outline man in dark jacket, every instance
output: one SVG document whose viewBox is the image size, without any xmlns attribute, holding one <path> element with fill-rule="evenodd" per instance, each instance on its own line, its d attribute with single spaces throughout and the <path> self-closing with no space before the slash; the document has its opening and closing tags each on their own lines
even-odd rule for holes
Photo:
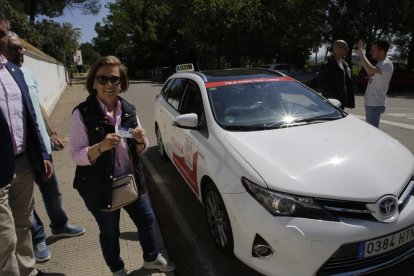
<svg viewBox="0 0 414 276">
<path fill-rule="evenodd" d="M 0 166 L 1 170 L 0 181 L 0 275 L 16 276 L 21 275 L 45 275 L 34 268 L 35 262 L 30 231 L 33 202 L 34 175 L 35 171 L 46 180 L 50 178 L 53 171 L 53 168 L 43 142 L 36 122 L 35 113 L 29 94 L 28 88 L 21 70 L 13 64 L 8 62 L 3 54 L 7 46 L 9 26 L 5 15 L 0 12 L 0 142 Z"/>
<path fill-rule="evenodd" d="M 352 74 L 350 69 L 344 58 L 347 54 L 349 49 L 347 43 L 343 40 L 335 40 L 332 46 L 332 50 L 333 54 L 328 59 L 320 68 L 318 77 L 319 79 L 319 84 L 322 90 L 322 95 L 327 98 L 333 98 L 339 100 L 341 103 L 342 110 L 346 107 L 351 108 L 355 108 L 355 101 L 351 78 Z"/>
</svg>

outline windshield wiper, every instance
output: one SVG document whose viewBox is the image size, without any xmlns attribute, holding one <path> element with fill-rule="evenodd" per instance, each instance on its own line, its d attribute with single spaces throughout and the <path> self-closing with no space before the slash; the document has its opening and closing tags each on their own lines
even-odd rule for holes
<svg viewBox="0 0 414 276">
<path fill-rule="evenodd" d="M 297 123 L 301 122 L 308 123 L 313 123 L 317 122 L 330 121 L 337 120 L 342 118 L 344 117 L 334 117 L 318 116 L 320 117 L 303 118 L 298 119 L 293 121 L 292 123 Z"/>
<path fill-rule="evenodd" d="M 307 122 L 303 122 L 297 121 L 290 122 L 288 123 L 284 121 L 278 121 L 280 122 L 275 122 L 268 124 L 267 124 L 263 126 L 267 129 L 273 129 L 284 128 L 303 125 L 309 124 Z"/>
<path fill-rule="evenodd" d="M 329 117 L 322 116 L 318 117 L 304 118 L 300 118 L 290 121 L 291 122 L 281 121 L 275 122 L 264 125 L 266 128 L 270 129 L 283 128 L 296 126 L 305 125 L 312 123 L 316 123 L 319 122 L 336 120 L 341 118 L 343 117 Z"/>
<path fill-rule="evenodd" d="M 299 118 L 290 122 L 283 121 L 279 121 L 265 124 L 240 125 L 232 125 L 228 126 L 228 125 L 223 126 L 226 130 L 245 131 L 255 131 L 273 129 L 285 128 L 298 126 L 311 124 L 312 123 L 317 123 L 325 121 L 330 121 L 340 119 L 343 117 L 329 117 L 321 116 L 319 117 L 303 118 Z"/>
<path fill-rule="evenodd" d="M 229 125 L 224 125 L 223 127 L 227 130 L 244 131 L 254 131 L 263 130 L 267 129 L 267 127 L 263 125 Z"/>
</svg>

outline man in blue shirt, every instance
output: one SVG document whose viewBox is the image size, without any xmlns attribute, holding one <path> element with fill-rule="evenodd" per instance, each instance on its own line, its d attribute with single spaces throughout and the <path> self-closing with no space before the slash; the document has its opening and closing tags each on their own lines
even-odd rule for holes
<svg viewBox="0 0 414 276">
<path fill-rule="evenodd" d="M 4 56 L 11 62 L 20 67 L 24 74 L 24 78 L 28 86 L 31 99 L 35 110 L 37 123 L 50 158 L 52 160 L 51 154 L 52 150 L 51 145 L 53 144 L 54 148 L 63 148 L 63 143 L 56 131 L 51 127 L 48 116 L 42 107 L 39 102 L 38 95 L 37 81 L 33 72 L 29 68 L 22 67 L 24 60 L 24 53 L 26 50 L 17 35 L 13 32 L 9 32 L 8 44 Z M 57 178 L 54 172 L 48 181 L 44 181 L 41 177 L 36 177 L 35 181 L 38 185 L 41 192 L 47 213 L 50 219 L 50 225 L 53 237 L 70 237 L 82 235 L 86 232 L 85 228 L 74 225 L 68 224 L 68 218 L 62 206 L 62 194 L 60 193 Z M 44 262 L 50 259 L 50 254 L 45 240 L 46 236 L 42 222 L 34 209 L 31 231 L 32 235 L 33 246 L 35 257 L 37 262 Z"/>
</svg>

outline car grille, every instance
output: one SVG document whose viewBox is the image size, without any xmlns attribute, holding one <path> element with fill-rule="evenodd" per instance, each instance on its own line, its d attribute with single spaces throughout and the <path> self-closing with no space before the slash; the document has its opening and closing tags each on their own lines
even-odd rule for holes
<svg viewBox="0 0 414 276">
<path fill-rule="evenodd" d="M 389 252 L 379 255 L 367 258 L 360 259 L 356 256 L 358 256 L 358 249 L 359 243 L 355 243 L 343 245 L 324 265 L 318 272 L 317 275 L 320 276 L 331 275 L 361 270 L 368 270 L 373 267 L 383 265 L 387 263 L 391 265 L 399 261 L 401 261 L 405 258 L 414 254 L 414 241 L 412 241 L 399 248 Z"/>
<path fill-rule="evenodd" d="M 401 247 L 389 252 L 375 256 L 364 258 L 358 258 L 359 242 L 342 245 L 336 252 L 323 266 L 316 275 L 320 276 L 340 274 L 347 275 L 353 275 L 353 272 L 369 271 L 378 267 L 382 268 L 397 263 L 405 258 L 414 254 L 414 240 Z M 339 221 L 341 217 L 353 218 L 375 221 L 377 221 L 366 207 L 364 202 L 354 202 L 340 201 L 321 199 L 316 200 L 330 212 L 338 217 Z M 407 182 L 403 190 L 398 197 L 399 201 L 399 211 L 402 211 L 411 197 L 414 196 L 414 180 L 412 176 Z"/>
<path fill-rule="evenodd" d="M 342 201 L 334 200 L 320 199 L 316 199 L 318 203 L 326 209 L 332 214 L 339 218 L 342 217 L 358 219 L 369 220 L 375 221 L 375 218 L 371 214 L 371 213 L 367 208 L 364 202 L 358 202 Z"/>
<path fill-rule="evenodd" d="M 371 221 L 378 221 L 372 215 L 371 211 L 366 208 L 366 202 L 357 202 L 336 200 L 324 199 L 317 198 L 315 200 L 332 214 L 340 219 L 341 217 L 348 218 L 359 219 Z M 400 212 L 403 210 L 410 198 L 410 197 L 414 195 L 414 180 L 412 176 L 406 183 L 405 187 L 398 197 L 399 201 L 398 206 Z"/>
</svg>

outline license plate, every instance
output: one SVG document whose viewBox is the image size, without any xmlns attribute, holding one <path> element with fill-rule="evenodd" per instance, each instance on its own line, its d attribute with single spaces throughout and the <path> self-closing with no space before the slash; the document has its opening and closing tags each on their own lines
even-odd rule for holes
<svg viewBox="0 0 414 276">
<path fill-rule="evenodd" d="M 377 255 L 393 250 L 406 244 L 414 240 L 414 225 L 410 227 L 403 230 L 387 236 L 372 240 L 363 242 L 360 243 L 358 256 L 360 259 Z"/>
</svg>

